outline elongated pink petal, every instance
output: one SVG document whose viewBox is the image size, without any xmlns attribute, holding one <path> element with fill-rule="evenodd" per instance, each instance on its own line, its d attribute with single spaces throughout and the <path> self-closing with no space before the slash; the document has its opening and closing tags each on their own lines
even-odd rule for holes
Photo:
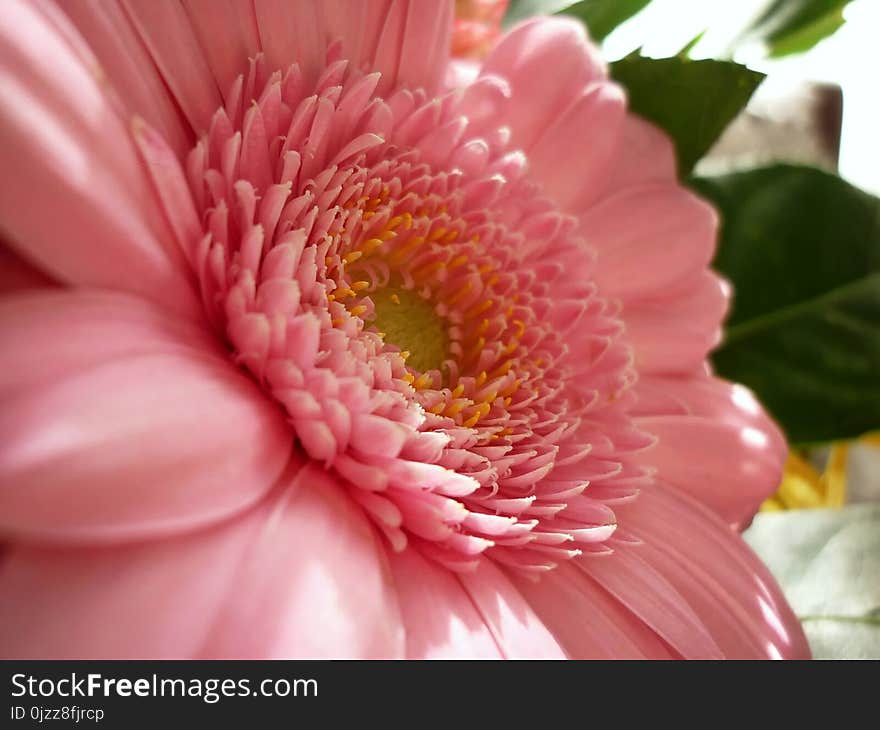
<svg viewBox="0 0 880 730">
<path fill-rule="evenodd" d="M 484 559 L 474 573 L 464 572 L 458 578 L 489 628 L 506 658 L 566 658 L 565 653 L 548 629 L 504 573 L 493 563 Z"/>
<path fill-rule="evenodd" d="M 608 81 L 593 83 L 585 88 L 544 132 L 529 151 L 530 171 L 562 209 L 577 213 L 583 210 L 601 195 L 607 178 L 617 162 L 620 135 L 625 112 L 625 94 L 619 86 Z"/>
<path fill-rule="evenodd" d="M 195 251 L 201 236 L 201 225 L 182 167 L 163 137 L 141 120 L 135 120 L 133 127 L 133 134 L 146 171 L 153 184 L 155 195 L 163 209 L 167 220 L 181 250 L 190 261 L 196 261 Z"/>
<path fill-rule="evenodd" d="M 183 658 L 198 656 L 211 629 L 211 618 L 228 595 L 236 589 L 232 580 L 243 551 L 260 527 L 255 512 L 219 527 L 166 540 L 152 541 L 108 549 L 69 548 L 38 548 L 19 544 L 9 550 L 0 566 L 0 654 L 3 658 L 60 659 L 106 658 L 120 659 Z"/>
<path fill-rule="evenodd" d="M 200 308 L 183 268 L 182 257 L 168 231 L 137 158 L 126 123 L 119 116 L 92 69 L 86 68 L 67 40 L 40 11 L 38 5 L 12 0 L 4 5 L 5 22 L 0 27 L 0 63 L 9 70 L 0 89 L 0 162 L 5 170 L 16 172 L 0 177 L 0 214 L 9 243 L 26 259 L 63 281 L 79 285 L 101 286 L 139 293 L 174 309 L 192 314 Z M 67 27 L 66 35 L 76 35 L 75 29 Z"/>
<path fill-rule="evenodd" d="M 372 68 L 383 74 L 379 90 L 384 91 L 400 86 L 411 88 L 423 88 L 431 93 L 437 91 L 444 78 L 451 42 L 453 7 L 451 2 L 431 0 L 392 0 L 391 6 L 383 16 L 384 23 L 372 59 Z"/>
<path fill-rule="evenodd" d="M 721 651 L 699 616 L 667 578 L 643 560 L 635 547 L 617 547 L 615 553 L 607 556 L 595 557 L 588 555 L 576 559 L 577 567 L 592 578 L 665 641 L 684 658 L 699 659 L 716 659 L 723 658 Z"/>
<path fill-rule="evenodd" d="M 254 4 L 261 45 L 270 68 L 286 68 L 293 62 L 299 64 L 307 79 L 313 81 L 324 62 L 328 43 L 341 42 L 344 58 L 359 67 L 382 73 L 379 89 L 383 94 L 401 86 L 437 91 L 444 79 L 449 52 L 452 25 L 453 5 L 447 0 L 377 0 L 368 3 L 357 0 L 337 0 L 333 2 L 315 3 L 308 0 L 255 0 Z"/>
<path fill-rule="evenodd" d="M 645 378 L 638 390 L 655 404 L 639 408 L 638 424 L 659 436 L 658 444 L 638 457 L 643 464 L 657 468 L 659 477 L 710 507 L 731 525 L 746 526 L 761 504 L 778 487 L 787 450 L 783 435 L 746 388 L 703 375 L 682 378 Z M 662 405 L 661 398 L 672 399 L 666 407 Z"/>
<path fill-rule="evenodd" d="M 583 24 L 572 18 L 554 17 L 528 20 L 517 26 L 503 37 L 484 62 L 481 75 L 497 75 L 509 81 L 512 92 L 507 118 L 503 121 L 511 127 L 513 146 L 529 150 L 538 138 L 571 103 L 573 89 L 581 90 L 592 81 L 605 79 L 606 75 L 605 65 L 595 48 L 587 42 Z"/>
<path fill-rule="evenodd" d="M 769 496 L 779 484 L 783 465 L 769 440 L 761 431 L 718 422 L 713 419 L 694 416 L 646 417 L 638 420 L 639 425 L 659 438 L 655 447 L 639 455 L 642 463 L 656 468 L 659 478 L 704 501 L 732 524 L 747 524 L 762 500 Z"/>
<path fill-rule="evenodd" d="M 192 144 L 192 135 L 188 124 L 176 107 L 174 99 L 123 9 L 117 2 L 96 3 L 91 0 L 66 0 L 57 7 L 69 17 L 100 63 L 102 73 L 106 75 L 115 93 L 122 102 L 128 116 L 139 115 L 160 131 L 178 156 L 185 154 Z"/>
<path fill-rule="evenodd" d="M 625 300 L 651 296 L 681 282 L 685 277 L 697 274 L 706 267 L 714 252 L 717 215 L 710 206 L 682 188 L 672 185 L 649 185 L 629 188 L 593 207 L 581 217 L 581 231 L 588 241 L 599 253 L 595 278 L 603 295 Z"/>
<path fill-rule="evenodd" d="M 638 385 L 639 402 L 659 391 L 668 399 L 672 399 L 679 406 L 653 407 L 644 410 L 638 403 L 633 413 L 640 415 L 667 415 L 682 413 L 704 417 L 742 428 L 751 428 L 761 431 L 767 438 L 780 462 L 785 460 L 789 448 L 779 428 L 772 420 L 751 391 L 744 386 L 715 377 L 700 374 L 688 378 L 674 377 L 645 376 Z"/>
<path fill-rule="evenodd" d="M 0 299 L 0 332 L 6 345 L 0 352 L 0 394 L 7 399 L 42 383 L 51 383 L 84 369 L 99 366 L 109 360 L 147 354 L 174 352 L 218 358 L 224 357 L 223 348 L 206 328 L 188 320 L 174 317 L 169 311 L 131 295 L 104 290 L 34 288 Z"/>
<path fill-rule="evenodd" d="M 627 332 L 634 347 L 637 366 L 641 374 L 660 374 L 693 373 L 700 370 L 708 354 L 721 340 L 721 323 L 727 310 L 731 291 L 730 286 L 713 272 L 703 270 L 672 288 L 658 293 L 654 296 L 627 302 L 625 313 Z"/>
<path fill-rule="evenodd" d="M 447 570 L 410 549 L 388 556 L 399 598 L 401 613 L 406 629 L 406 657 L 412 659 L 475 658 L 502 658 L 503 654 L 489 628 L 455 576 Z"/>
<path fill-rule="evenodd" d="M 351 502 L 337 478 L 313 465 L 303 468 L 275 501 L 270 503 L 255 535 L 242 553 L 228 594 L 220 607 L 209 637 L 201 652 L 204 657 L 275 658 L 398 658 L 404 653 L 404 632 L 391 574 L 384 555 L 385 548 L 361 511 Z"/>
<path fill-rule="evenodd" d="M 675 183 L 677 176 L 675 150 L 671 138 L 651 123 L 631 113 L 626 116 L 622 126 L 621 139 L 615 164 L 610 174 L 604 181 L 603 197 L 609 197 L 627 188 L 652 183 Z"/>
<path fill-rule="evenodd" d="M 620 547 L 620 551 L 630 551 L 662 574 L 699 614 L 702 621 L 727 658 L 747 659 L 770 658 L 805 659 L 810 653 L 801 626 L 768 570 L 741 539 L 704 506 L 680 492 L 659 484 L 640 496 L 639 505 L 622 507 L 620 511 L 635 535 L 644 541 L 643 545 Z"/>
<path fill-rule="evenodd" d="M 220 519 L 255 502 L 269 490 L 287 463 L 293 437 L 281 414 L 232 363 L 213 353 L 206 334 L 146 303 L 120 294 L 56 291 L 26 293 L 4 299 L 0 305 L 0 332 L 5 343 L 0 368 L 0 485 L 0 523 L 5 531 L 33 540 L 121 541 L 170 533 Z"/>
<path fill-rule="evenodd" d="M 247 71 L 249 59 L 255 57 L 259 51 L 259 39 L 253 3 L 236 0 L 183 0 L 183 4 L 195 33 L 221 94 L 227 94 L 236 78 Z"/>
<path fill-rule="evenodd" d="M 551 631 L 570 657 L 577 659 L 670 659 L 678 657 L 656 634 L 605 591 L 595 581 L 572 565 L 563 563 L 536 581 L 515 574 L 511 578 L 544 623 Z"/>
<path fill-rule="evenodd" d="M 207 131 L 213 114 L 222 104 L 221 94 L 186 12 L 179 3 L 157 2 L 150 0 L 122 0 L 123 5 L 133 25 L 186 117 L 191 127 L 197 134 Z"/>
<path fill-rule="evenodd" d="M 308 0 L 254 0 L 254 8 L 261 48 L 270 69 L 285 69 L 295 61 L 309 80 L 314 81 L 325 57 L 325 50 L 322 46 L 322 41 L 327 41 L 324 37 L 319 5 Z"/>
<path fill-rule="evenodd" d="M 311 472 L 280 486 L 277 493 L 241 518 L 182 537 L 101 550 L 15 547 L 0 566 L 0 645 L 4 658 L 166 658 L 368 656 L 397 657 L 403 653 L 403 633 L 391 584 L 375 536 L 365 519 L 327 478 Z"/>
</svg>

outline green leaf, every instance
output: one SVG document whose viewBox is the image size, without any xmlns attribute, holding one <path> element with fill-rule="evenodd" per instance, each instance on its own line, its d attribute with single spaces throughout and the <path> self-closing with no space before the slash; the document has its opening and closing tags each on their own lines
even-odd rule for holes
<svg viewBox="0 0 880 730">
<path fill-rule="evenodd" d="M 581 0 L 559 12 L 580 18 L 585 24 L 592 39 L 599 43 L 618 26 L 643 9 L 649 4 L 650 0 Z"/>
<path fill-rule="evenodd" d="M 600 42 L 619 25 L 647 6 L 651 0 L 511 0 L 503 24 L 508 26 L 525 18 L 536 15 L 565 14 L 580 18 L 586 25 L 590 36 L 595 42 Z"/>
<path fill-rule="evenodd" d="M 632 55 L 611 64 L 612 76 L 627 89 L 631 110 L 659 126 L 669 134 L 675 143 L 680 174 L 687 175 L 746 104 L 765 76 L 733 62 L 714 60 L 691 60 L 680 57 L 653 59 Z"/>
<path fill-rule="evenodd" d="M 714 266 L 733 282 L 736 293 L 723 347 L 712 356 L 720 375 L 752 387 L 795 443 L 816 443 L 858 436 L 880 426 L 880 201 L 828 173 L 805 167 L 781 165 L 714 178 L 693 179 L 693 187 L 717 205 L 722 217 L 721 242 Z"/>
<path fill-rule="evenodd" d="M 746 33 L 752 37 L 760 37 L 766 43 L 771 56 L 777 57 L 806 51 L 838 30 L 844 24 L 843 9 L 852 0 L 775 0 Z"/>
<path fill-rule="evenodd" d="M 805 510 L 759 514 L 743 536 L 767 565 L 779 583 L 802 624 L 816 658 L 880 658 L 880 511 L 879 505 L 853 505 L 837 510 Z"/>
</svg>

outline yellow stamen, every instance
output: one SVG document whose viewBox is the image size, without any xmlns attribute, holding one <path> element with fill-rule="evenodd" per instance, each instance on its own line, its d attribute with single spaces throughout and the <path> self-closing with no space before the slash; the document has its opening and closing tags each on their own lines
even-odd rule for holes
<svg viewBox="0 0 880 730">
<path fill-rule="evenodd" d="M 483 417 L 491 410 L 491 406 L 485 402 L 476 407 L 476 412 L 466 421 L 462 424 L 464 427 L 471 428 Z"/>
<path fill-rule="evenodd" d="M 473 403 L 467 399 L 457 399 L 447 407 L 444 414 L 449 417 L 453 417 L 455 416 L 467 407 Z"/>
<path fill-rule="evenodd" d="M 480 301 L 468 310 L 465 311 L 463 316 L 468 319 L 473 318 L 482 314 L 489 310 L 495 304 L 494 300 L 492 298 Z M 486 329 L 488 328 L 489 320 L 483 320 L 486 324 Z"/>
<path fill-rule="evenodd" d="M 456 304 L 468 294 L 472 291 L 472 284 L 469 280 L 466 284 L 459 288 L 453 296 L 448 299 L 447 304 L 451 306 Z"/>
<path fill-rule="evenodd" d="M 427 373 L 423 373 L 416 379 L 413 385 L 416 389 L 422 389 L 428 386 L 432 383 L 432 378 Z"/>
</svg>

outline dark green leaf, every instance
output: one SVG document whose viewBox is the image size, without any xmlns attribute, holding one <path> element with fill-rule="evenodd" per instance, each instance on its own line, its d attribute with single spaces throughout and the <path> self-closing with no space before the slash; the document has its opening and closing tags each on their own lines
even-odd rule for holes
<svg viewBox="0 0 880 730">
<path fill-rule="evenodd" d="M 880 506 L 865 504 L 830 510 L 803 510 L 759 514 L 743 536 L 770 568 L 802 623 L 816 658 L 880 658 L 880 515 Z"/>
<path fill-rule="evenodd" d="M 843 9 L 852 0 L 775 0 L 746 33 L 752 37 L 760 37 L 765 41 L 771 56 L 781 56 L 807 51 L 820 41 L 836 32 L 844 24 Z"/>
<path fill-rule="evenodd" d="M 719 177 L 692 180 L 695 188 L 718 205 L 723 221 L 720 247 L 714 266 L 733 282 L 736 293 L 724 345 L 713 357 L 719 374 L 744 383 L 755 390 L 795 443 L 815 443 L 853 437 L 880 426 L 880 201 L 827 173 L 807 167 L 782 165 Z"/>
<path fill-rule="evenodd" d="M 640 11 L 648 5 L 651 0 L 582 0 L 558 12 L 580 18 L 587 26 L 590 36 L 597 42 L 601 41 L 622 23 Z"/>
<path fill-rule="evenodd" d="M 631 110 L 661 127 L 671 136 L 675 143 L 680 173 L 686 175 L 717 139 L 725 128 L 744 107 L 765 76 L 736 63 L 716 60 L 691 60 L 679 57 L 652 59 L 639 56 L 629 56 L 612 64 L 612 76 L 628 90 Z"/>
</svg>

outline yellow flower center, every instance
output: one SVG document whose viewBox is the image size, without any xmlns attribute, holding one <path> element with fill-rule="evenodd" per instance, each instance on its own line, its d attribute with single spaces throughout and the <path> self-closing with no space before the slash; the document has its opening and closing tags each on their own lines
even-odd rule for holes
<svg viewBox="0 0 880 730">
<path fill-rule="evenodd" d="M 398 346 L 402 352 L 407 353 L 407 365 L 420 372 L 440 370 L 443 362 L 449 358 L 449 337 L 446 322 L 435 311 L 433 303 L 423 298 L 416 292 L 393 282 L 370 294 L 374 306 L 374 317 L 371 323 L 383 336 L 386 342 Z"/>
</svg>

